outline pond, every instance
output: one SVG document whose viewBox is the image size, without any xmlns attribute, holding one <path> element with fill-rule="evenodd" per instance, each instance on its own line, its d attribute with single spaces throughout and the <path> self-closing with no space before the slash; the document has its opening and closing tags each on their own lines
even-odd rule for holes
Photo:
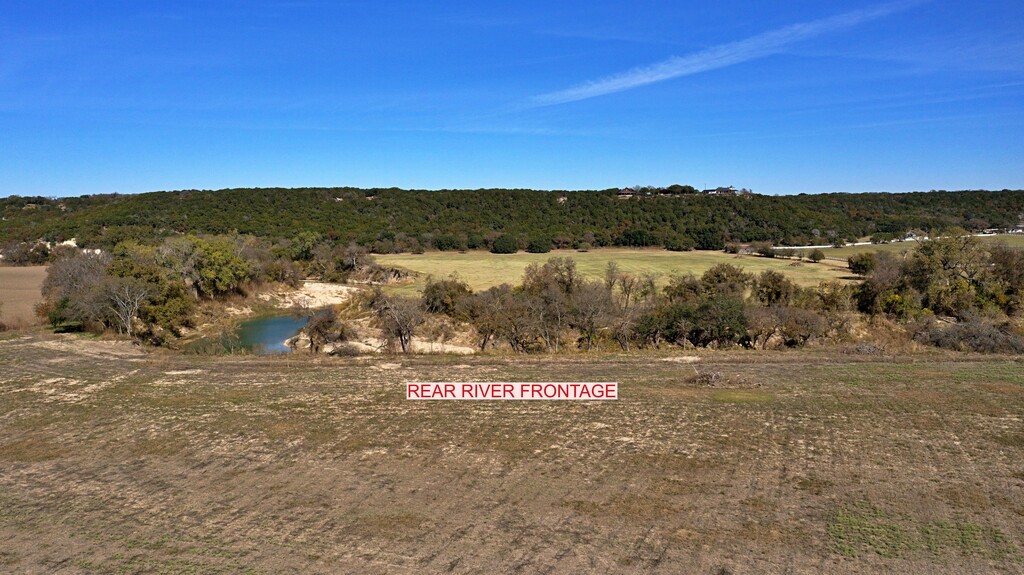
<svg viewBox="0 0 1024 575">
<path fill-rule="evenodd" d="M 283 343 L 296 334 L 309 322 L 309 317 L 305 315 L 289 315 L 265 316 L 245 321 L 240 324 L 237 332 L 238 342 L 241 346 L 255 353 L 263 354 L 284 353 L 289 352 L 290 348 Z"/>
</svg>

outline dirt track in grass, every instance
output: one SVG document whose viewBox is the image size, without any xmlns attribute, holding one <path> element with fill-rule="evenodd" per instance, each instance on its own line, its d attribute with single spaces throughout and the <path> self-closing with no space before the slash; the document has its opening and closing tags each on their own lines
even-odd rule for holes
<svg viewBox="0 0 1024 575">
<path fill-rule="evenodd" d="M 293 573 L 422 573 L 426 572 L 621 573 L 1018 573 L 1024 564 L 1024 363 L 1015 358 L 939 355 L 868 358 L 819 351 L 703 354 L 693 364 L 671 354 L 534 357 L 388 357 L 349 359 L 187 357 L 146 353 L 128 344 L 35 333 L 0 334 L 0 571 L 16 573 Z M 619 381 L 618 402 L 407 402 L 402 395 L 404 381 L 437 380 Z M 688 383 L 695 370 L 722 374 L 714 388 Z"/>
</svg>

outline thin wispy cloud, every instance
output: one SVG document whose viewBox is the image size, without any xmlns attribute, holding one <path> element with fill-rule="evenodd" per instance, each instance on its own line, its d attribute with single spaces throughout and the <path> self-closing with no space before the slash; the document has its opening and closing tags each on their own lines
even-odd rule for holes
<svg viewBox="0 0 1024 575">
<path fill-rule="evenodd" d="M 688 55 L 675 57 L 649 66 L 635 68 L 626 72 L 558 91 L 536 96 L 532 103 L 538 107 L 572 102 L 623 91 L 675 78 L 726 67 L 778 53 L 795 43 L 835 31 L 846 29 L 902 11 L 923 3 L 929 0 L 903 0 L 897 2 L 850 12 L 809 22 L 795 24 L 737 41 L 719 45 Z"/>
</svg>

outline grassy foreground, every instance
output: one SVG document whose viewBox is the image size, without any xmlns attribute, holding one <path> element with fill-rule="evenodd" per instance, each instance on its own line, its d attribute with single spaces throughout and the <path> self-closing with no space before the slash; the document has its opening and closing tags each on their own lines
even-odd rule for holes
<svg viewBox="0 0 1024 575">
<path fill-rule="evenodd" d="M 608 262 L 615 261 L 622 271 L 637 274 L 648 272 L 659 275 L 659 284 L 664 284 L 669 274 L 690 272 L 699 275 L 716 264 L 727 263 L 741 266 L 749 272 L 758 273 L 765 270 L 781 271 L 799 284 L 805 286 L 817 286 L 821 281 L 849 279 L 849 271 L 833 266 L 804 262 L 794 265 L 794 260 L 735 255 L 712 251 L 672 252 L 662 249 L 643 249 L 604 248 L 583 252 L 568 250 L 557 250 L 543 254 L 521 253 L 500 255 L 481 251 L 459 252 L 432 252 L 421 254 L 375 255 L 379 263 L 411 270 L 422 274 L 415 284 L 404 287 L 406 291 L 420 290 L 427 274 L 440 279 L 456 272 L 475 291 L 504 283 L 516 284 L 521 281 L 525 268 L 532 263 L 543 263 L 552 257 L 570 257 L 574 259 L 580 272 L 592 278 L 603 278 Z"/>
<path fill-rule="evenodd" d="M 1024 363 L 1018 358 L 932 354 L 878 358 L 825 351 L 610 355 L 326 358 L 194 357 L 147 353 L 128 344 L 25 332 L 0 335 L 0 571 L 15 573 L 432 573 L 436 572 L 657 573 L 1018 573 L 1024 568 Z M 460 381 L 619 381 L 621 400 L 614 402 L 408 402 L 403 397 L 403 382 L 440 379 Z M 719 374 L 713 388 L 690 382 L 697 372 Z"/>
</svg>

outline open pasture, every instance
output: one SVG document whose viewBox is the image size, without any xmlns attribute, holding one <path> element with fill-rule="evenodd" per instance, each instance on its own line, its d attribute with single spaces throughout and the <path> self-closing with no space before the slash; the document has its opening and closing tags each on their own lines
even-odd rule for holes
<svg viewBox="0 0 1024 575">
<path fill-rule="evenodd" d="M 420 276 L 415 283 L 402 289 L 409 292 L 421 289 L 427 274 L 439 279 L 455 273 L 476 291 L 504 283 L 516 284 L 521 281 L 525 268 L 532 263 L 543 263 L 552 257 L 570 257 L 575 260 L 579 271 L 592 278 L 603 278 L 608 262 L 615 261 L 622 271 L 637 274 L 648 272 L 656 274 L 660 284 L 664 284 L 671 273 L 692 273 L 699 275 L 716 264 L 727 263 L 741 266 L 748 272 L 759 273 L 765 270 L 781 271 L 802 286 L 817 286 L 821 281 L 850 279 L 849 271 L 832 266 L 781 258 L 769 258 L 712 251 L 672 252 L 661 249 L 636 249 L 607 248 L 581 252 L 570 250 L 558 250 L 542 254 L 521 252 L 514 254 L 493 254 L 481 251 L 457 252 L 432 252 L 421 254 L 382 255 L 375 257 L 381 264 L 398 267 L 417 272 Z"/>
</svg>

